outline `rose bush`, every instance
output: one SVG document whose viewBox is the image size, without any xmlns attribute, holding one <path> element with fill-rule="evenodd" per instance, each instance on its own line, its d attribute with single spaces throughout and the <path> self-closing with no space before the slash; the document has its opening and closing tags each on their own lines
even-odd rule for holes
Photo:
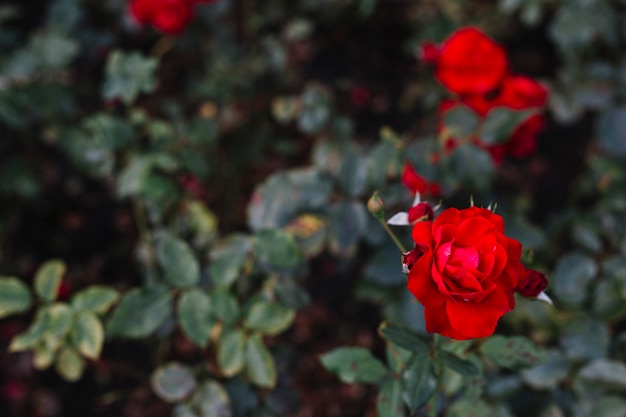
<svg viewBox="0 0 626 417">
<path fill-rule="evenodd" d="M 524 268 L 520 261 L 523 246 L 517 241 L 504 235 L 504 222 L 501 217 L 484 208 L 471 207 L 461 210 L 450 208 L 445 210 L 432 222 L 419 222 L 413 228 L 412 232 L 415 248 L 410 258 L 415 261 L 408 274 L 408 289 L 424 305 L 427 331 L 437 333 L 459 340 L 484 337 L 493 334 L 499 319 L 515 307 L 514 292 Z"/>
</svg>

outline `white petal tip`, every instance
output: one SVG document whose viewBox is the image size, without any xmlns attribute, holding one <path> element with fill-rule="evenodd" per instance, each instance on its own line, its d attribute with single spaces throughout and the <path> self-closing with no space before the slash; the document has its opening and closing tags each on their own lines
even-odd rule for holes
<svg viewBox="0 0 626 417">
<path fill-rule="evenodd" d="M 413 207 L 417 206 L 421 201 L 421 197 L 419 192 L 416 192 L 414 200 L 412 206 Z"/>
<path fill-rule="evenodd" d="M 395 214 L 394 214 L 391 218 L 387 220 L 387 224 L 397 226 L 408 226 L 410 225 L 408 221 L 408 213 L 406 212 L 400 212 Z"/>
<path fill-rule="evenodd" d="M 536 298 L 537 300 L 542 301 L 548 304 L 553 305 L 553 303 L 549 296 L 544 292 L 541 292 Z"/>
</svg>

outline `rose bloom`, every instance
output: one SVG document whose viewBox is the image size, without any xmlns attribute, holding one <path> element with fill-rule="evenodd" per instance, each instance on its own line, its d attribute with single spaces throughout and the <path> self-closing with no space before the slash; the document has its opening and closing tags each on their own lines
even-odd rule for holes
<svg viewBox="0 0 626 417">
<path fill-rule="evenodd" d="M 464 28 L 453 33 L 441 46 L 436 62 L 435 76 L 447 89 L 456 94 L 485 94 L 498 87 L 506 74 L 508 65 L 505 50 L 483 33 L 474 28 Z"/>
<path fill-rule="evenodd" d="M 150 24 L 162 32 L 173 35 L 179 34 L 193 17 L 194 11 L 193 7 L 197 3 L 211 3 L 216 0 L 132 0 L 130 4 L 130 9 L 131 13 L 140 24 Z"/>
<path fill-rule="evenodd" d="M 438 184 L 434 183 L 429 183 L 424 177 L 417 173 L 410 163 L 406 163 L 402 173 L 401 179 L 406 188 L 413 194 L 418 193 L 422 195 L 428 195 L 437 196 L 441 194 L 441 190 Z"/>
<path fill-rule="evenodd" d="M 504 235 L 503 218 L 486 209 L 472 207 L 461 210 L 450 208 L 445 210 L 432 222 L 418 222 L 413 228 L 412 235 L 415 243 L 414 256 L 408 255 L 412 262 L 408 277 L 408 288 L 425 308 L 426 330 L 459 340 L 484 337 L 493 334 L 499 318 L 515 307 L 514 292 L 518 284 L 519 276 L 526 271 L 520 261 L 522 247 L 519 242 Z"/>
</svg>

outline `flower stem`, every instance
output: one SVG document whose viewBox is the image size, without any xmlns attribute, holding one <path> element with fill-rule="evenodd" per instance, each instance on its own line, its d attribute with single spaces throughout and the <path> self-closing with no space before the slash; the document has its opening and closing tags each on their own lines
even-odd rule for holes
<svg viewBox="0 0 626 417">
<path fill-rule="evenodd" d="M 379 221 L 383 227 L 389 235 L 402 254 L 408 253 L 404 246 L 400 241 L 395 234 L 388 225 L 384 219 L 379 219 Z"/>
</svg>

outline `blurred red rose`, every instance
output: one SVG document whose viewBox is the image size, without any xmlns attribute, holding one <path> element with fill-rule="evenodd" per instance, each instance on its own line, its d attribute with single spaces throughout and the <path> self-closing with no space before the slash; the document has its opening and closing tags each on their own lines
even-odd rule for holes
<svg viewBox="0 0 626 417">
<path fill-rule="evenodd" d="M 507 153 L 515 158 L 523 158 L 533 154 L 536 150 L 537 146 L 537 136 L 544 127 L 545 123 L 545 119 L 542 115 L 536 114 L 527 119 L 515 129 L 509 140 L 505 143 L 506 151 Z"/>
<path fill-rule="evenodd" d="M 536 81 L 524 76 L 508 76 L 503 81 L 501 89 L 499 94 L 493 101 L 492 107 L 499 106 L 505 106 L 515 110 L 519 110 L 537 107 L 541 107 L 546 104 L 548 93 L 547 89 Z"/>
<path fill-rule="evenodd" d="M 408 276 L 408 289 L 425 306 L 426 330 L 459 340 L 484 337 L 493 334 L 500 317 L 515 307 L 514 290 L 518 285 L 519 275 L 525 271 L 520 261 L 522 246 L 518 241 L 505 236 L 503 219 L 487 209 L 472 207 L 461 210 L 453 208 L 445 210 L 432 222 L 420 222 L 413 226 L 413 239 L 420 254 L 419 259 L 410 259 L 414 262 Z"/>
<path fill-rule="evenodd" d="M 439 185 L 435 183 L 429 183 L 424 177 L 417 173 L 411 164 L 407 163 L 404 168 L 401 179 L 403 184 L 414 194 L 419 193 L 422 195 L 430 195 L 435 196 L 439 195 L 441 191 Z"/>
<path fill-rule="evenodd" d="M 419 52 L 419 58 L 426 63 L 435 64 L 439 58 L 440 52 L 439 48 L 435 44 L 431 43 L 425 43 L 421 45 Z"/>
<path fill-rule="evenodd" d="M 485 94 L 497 88 L 506 74 L 508 65 L 505 50 L 484 34 L 475 28 L 463 28 L 454 33 L 442 44 L 436 63 L 435 76 L 442 84 L 452 92 L 460 95 L 471 94 Z"/>
<path fill-rule="evenodd" d="M 135 17 L 138 22 L 142 24 L 150 24 L 162 32 L 173 35 L 179 34 L 191 19 L 194 13 L 193 5 L 203 3 L 207 4 L 215 2 L 215 0 L 131 0 L 130 7 L 131 14 Z"/>
</svg>

